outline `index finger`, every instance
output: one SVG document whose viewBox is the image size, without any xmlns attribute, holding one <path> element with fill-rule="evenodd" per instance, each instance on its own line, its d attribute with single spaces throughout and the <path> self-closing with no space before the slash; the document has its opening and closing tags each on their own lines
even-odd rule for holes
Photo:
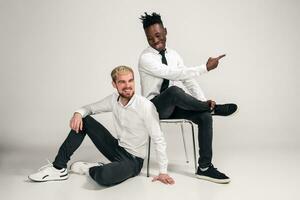
<svg viewBox="0 0 300 200">
<path fill-rule="evenodd" d="M 226 56 L 226 54 L 223 54 L 217 57 L 218 59 L 218 60 Z"/>
</svg>

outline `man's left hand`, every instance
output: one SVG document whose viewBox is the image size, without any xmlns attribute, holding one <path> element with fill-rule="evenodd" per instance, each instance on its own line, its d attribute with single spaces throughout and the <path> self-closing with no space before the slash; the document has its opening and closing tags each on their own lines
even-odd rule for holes
<svg viewBox="0 0 300 200">
<path fill-rule="evenodd" d="M 225 54 L 221 55 L 215 58 L 210 57 L 207 62 L 206 65 L 208 71 L 215 69 L 218 65 L 219 64 L 219 60 L 224 57 L 225 57 Z"/>
<path fill-rule="evenodd" d="M 157 181 L 159 181 L 165 184 L 169 184 L 171 185 L 175 183 L 175 182 L 172 177 L 171 177 L 167 174 L 160 173 L 159 175 L 154 177 L 152 181 L 152 182 Z"/>
</svg>

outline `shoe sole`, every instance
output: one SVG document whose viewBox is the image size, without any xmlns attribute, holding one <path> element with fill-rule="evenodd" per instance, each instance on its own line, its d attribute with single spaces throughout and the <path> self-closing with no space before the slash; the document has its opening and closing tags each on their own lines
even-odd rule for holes
<svg viewBox="0 0 300 200">
<path fill-rule="evenodd" d="M 60 181 L 65 180 L 69 178 L 68 174 L 67 176 L 62 177 L 57 179 L 50 179 L 36 180 L 29 177 L 31 176 L 28 176 L 28 179 L 34 182 L 41 182 L 56 181 Z"/>
<path fill-rule="evenodd" d="M 228 179 L 217 179 L 205 176 L 197 175 L 195 176 L 199 179 L 201 179 L 206 180 L 212 182 L 222 184 L 226 184 L 230 182 L 232 180 Z"/>
<path fill-rule="evenodd" d="M 237 107 L 237 110 L 233 113 L 232 114 L 227 116 L 228 118 L 228 116 L 231 117 L 232 117 L 238 114 L 239 112 L 239 107 Z"/>
<path fill-rule="evenodd" d="M 84 161 L 78 161 L 74 162 L 70 165 L 69 170 L 70 172 L 76 174 L 81 175 L 85 175 L 85 173 L 83 172 L 81 173 L 73 171 L 72 168 L 73 164 L 75 164 L 77 162 L 86 162 Z"/>
<path fill-rule="evenodd" d="M 70 165 L 69 170 L 71 173 L 82 175 L 86 175 L 85 174 L 84 172 L 79 172 L 81 173 L 77 172 L 76 172 L 72 170 L 72 166 L 77 162 L 86 162 L 84 161 L 78 161 L 74 162 Z M 101 164 L 99 166 L 103 165 L 105 163 L 99 162 L 97 163 Z"/>
</svg>

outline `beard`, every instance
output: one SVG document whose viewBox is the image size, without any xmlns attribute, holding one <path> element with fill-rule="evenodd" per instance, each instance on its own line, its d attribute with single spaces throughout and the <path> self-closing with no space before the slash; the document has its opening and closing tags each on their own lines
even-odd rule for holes
<svg viewBox="0 0 300 200">
<path fill-rule="evenodd" d="M 158 43 L 152 46 L 152 47 L 158 51 L 161 51 L 165 49 L 166 45 L 165 41 L 163 40 Z"/>
<path fill-rule="evenodd" d="M 119 92 L 119 94 L 122 98 L 127 99 L 131 99 L 132 97 L 135 93 L 134 90 L 130 96 L 126 95 L 123 94 Z"/>
</svg>

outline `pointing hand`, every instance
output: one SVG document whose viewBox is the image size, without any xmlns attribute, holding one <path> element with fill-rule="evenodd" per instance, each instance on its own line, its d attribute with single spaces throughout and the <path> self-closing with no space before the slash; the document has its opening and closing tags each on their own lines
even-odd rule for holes
<svg viewBox="0 0 300 200">
<path fill-rule="evenodd" d="M 209 57 L 208 62 L 207 60 L 206 66 L 208 71 L 215 69 L 218 65 L 219 64 L 219 60 L 224 57 L 225 57 L 225 54 L 224 54 L 222 55 L 221 55 L 215 58 Z"/>
</svg>

